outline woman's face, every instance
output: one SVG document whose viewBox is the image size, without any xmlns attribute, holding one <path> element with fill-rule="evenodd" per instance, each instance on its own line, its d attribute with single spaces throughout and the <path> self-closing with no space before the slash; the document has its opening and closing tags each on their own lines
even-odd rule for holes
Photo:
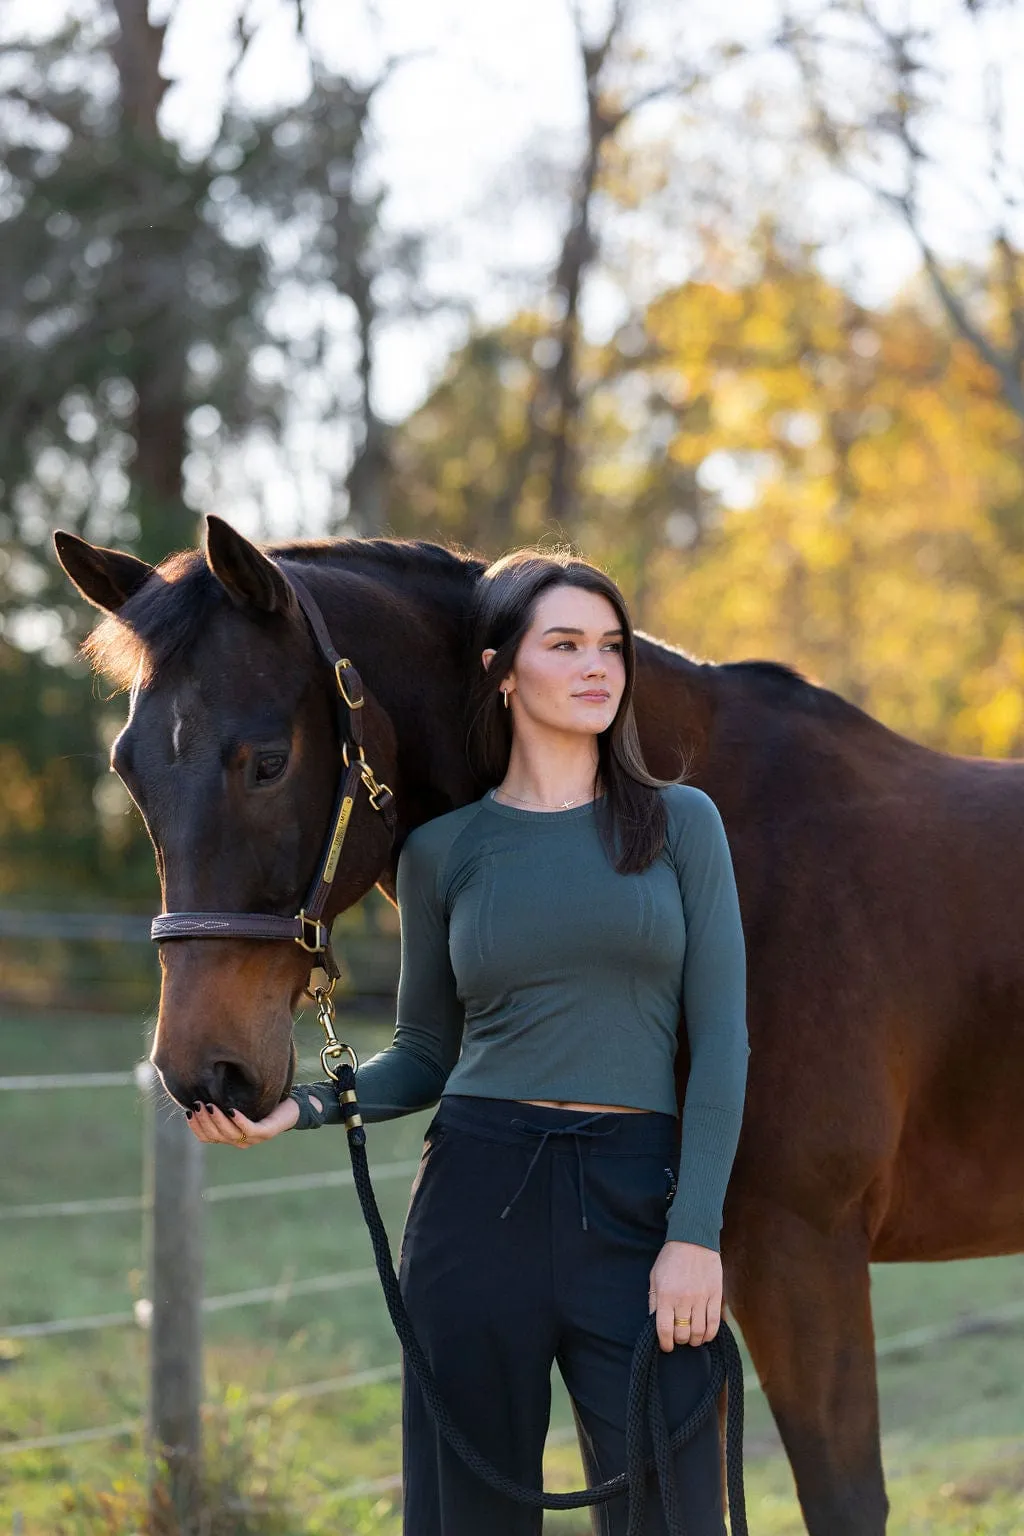
<svg viewBox="0 0 1024 1536">
<path fill-rule="evenodd" d="M 612 723 L 626 686 L 622 628 L 614 606 L 605 595 L 565 584 L 557 584 L 545 589 L 535 604 L 532 622 L 520 643 L 513 666 L 501 682 L 509 692 L 509 705 L 516 723 L 529 721 L 553 729 L 597 735 Z M 496 652 L 490 648 L 481 653 L 486 666 Z"/>
</svg>

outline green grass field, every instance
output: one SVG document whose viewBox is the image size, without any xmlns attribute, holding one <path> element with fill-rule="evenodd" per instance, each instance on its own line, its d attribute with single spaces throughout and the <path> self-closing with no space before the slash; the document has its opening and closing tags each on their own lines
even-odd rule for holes
<svg viewBox="0 0 1024 1536">
<path fill-rule="evenodd" d="M 399 1469 L 398 1388 L 392 1382 L 305 1400 L 258 1400 L 300 1384 L 397 1362 L 397 1347 L 375 1282 L 312 1298 L 288 1297 L 288 1281 L 371 1265 L 370 1250 L 353 1191 L 342 1189 L 210 1203 L 204 1209 L 207 1295 L 272 1284 L 282 1288 L 275 1302 L 211 1314 L 206 1321 L 206 1374 L 211 1475 L 235 1490 L 211 1536 L 398 1535 L 393 1493 L 388 1487 L 353 1498 L 352 1485 L 391 1478 Z M 145 1291 L 141 1216 L 129 1214 L 0 1221 L 0 1442 L 136 1419 L 145 1411 L 145 1336 L 132 1327 L 3 1344 L 4 1329 L 19 1323 L 120 1312 Z M 893 1531 L 1008 1536 L 1024 1532 L 1024 1328 L 1022 1321 L 881 1359 L 880 1378 Z M 139 1193 L 147 1109 L 133 1089 L 100 1088 L 0 1095 L 0 1206 Z M 26 1536 L 123 1536 L 142 1531 L 143 1454 L 138 1437 L 0 1457 L 0 1534 L 20 1511 Z M 875 1268 L 873 1286 L 878 1339 L 1002 1307 L 1024 1295 L 1024 1256 L 982 1262 Z M 124 1070 L 143 1054 L 143 1029 L 122 1019 L 0 1018 L 0 1074 Z M 747 1401 L 747 1478 L 752 1532 L 772 1536 L 802 1531 L 788 1471 L 763 1397 L 750 1391 Z M 348 1159 L 341 1133 L 327 1130 L 244 1152 L 206 1148 L 206 1183 L 213 1185 L 344 1167 Z M 370 1128 L 372 1165 L 415 1160 L 426 1115 Z M 568 1487 L 579 1474 L 566 1400 L 556 1387 L 548 1486 Z M 411 1175 L 379 1181 L 378 1194 L 394 1243 L 401 1230 Z M 345 1022 L 362 1055 L 386 1042 L 390 1030 L 365 1018 Z M 544 1528 L 562 1536 L 590 1529 L 580 1515 L 549 1518 Z M 303 1029 L 304 1076 L 313 1076 L 317 1041 L 312 1024 Z"/>
</svg>

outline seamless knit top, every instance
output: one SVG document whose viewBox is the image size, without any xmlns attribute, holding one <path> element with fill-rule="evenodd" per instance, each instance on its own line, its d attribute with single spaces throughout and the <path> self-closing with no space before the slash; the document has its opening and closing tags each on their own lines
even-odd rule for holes
<svg viewBox="0 0 1024 1536">
<path fill-rule="evenodd" d="M 642 874 L 616 872 L 599 837 L 594 801 L 558 812 L 524 810 L 499 803 L 489 791 L 480 799 L 416 827 L 403 844 L 397 867 L 401 962 L 394 1043 L 359 1067 L 356 1085 L 364 1118 L 377 1121 L 431 1106 L 444 1094 L 609 1104 L 677 1114 L 674 1073 L 680 1003 L 684 1011 L 691 1062 L 684 1101 L 678 1190 L 668 1215 L 667 1237 L 718 1249 L 724 1197 L 740 1130 L 747 1069 L 745 950 L 734 871 L 720 812 L 709 796 L 691 784 L 661 788 L 669 825 L 664 848 Z"/>
</svg>

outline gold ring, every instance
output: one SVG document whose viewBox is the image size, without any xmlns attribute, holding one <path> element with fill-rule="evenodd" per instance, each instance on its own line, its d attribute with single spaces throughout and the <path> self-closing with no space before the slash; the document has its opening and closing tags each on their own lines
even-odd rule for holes
<svg viewBox="0 0 1024 1536">
<path fill-rule="evenodd" d="M 684 1328 L 688 1330 L 691 1328 L 691 1323 L 690 1319 L 684 1319 L 674 1318 L 674 1328 Z"/>
<path fill-rule="evenodd" d="M 243 1128 L 240 1132 L 240 1144 L 244 1144 L 248 1141 L 247 1134 Z"/>
</svg>

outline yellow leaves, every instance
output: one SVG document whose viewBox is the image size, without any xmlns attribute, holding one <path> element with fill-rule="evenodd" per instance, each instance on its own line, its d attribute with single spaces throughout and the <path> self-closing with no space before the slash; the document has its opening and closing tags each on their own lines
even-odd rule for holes
<svg viewBox="0 0 1024 1536">
<path fill-rule="evenodd" d="M 865 312 L 808 265 L 787 261 L 768 247 L 760 278 L 733 289 L 709 283 L 687 285 L 653 305 L 647 324 L 662 350 L 661 365 L 686 378 L 687 397 L 669 453 L 671 463 L 693 471 L 705 495 L 704 536 L 689 556 L 680 555 L 656 608 L 665 629 L 698 651 L 725 659 L 756 655 L 781 658 L 855 696 L 883 720 L 921 740 L 994 755 L 1024 750 L 1024 667 L 1008 638 L 1007 604 L 1024 602 L 1024 431 L 972 349 L 950 338 L 927 310 L 908 301 L 882 312 Z M 756 461 L 749 507 L 734 511 L 727 465 Z"/>
<path fill-rule="evenodd" d="M 648 331 L 657 347 L 672 355 L 685 370 L 705 364 L 711 349 L 731 337 L 743 314 L 744 300 L 742 292 L 704 283 L 692 283 L 657 300 L 648 311 L 647 320 Z"/>
<path fill-rule="evenodd" d="M 773 295 L 769 289 L 765 296 L 768 301 L 767 309 L 756 312 L 748 317 L 743 329 L 743 339 L 746 346 L 763 355 L 784 355 L 792 346 L 792 332 L 782 305 L 771 302 Z"/>
<path fill-rule="evenodd" d="M 975 711 L 974 724 L 982 755 L 994 757 L 1012 756 L 1018 750 L 1021 737 L 1021 726 L 1024 721 L 1024 699 L 1020 687 L 1007 684 L 998 689 L 996 693 Z"/>
<path fill-rule="evenodd" d="M 835 571 L 847 561 L 850 553 L 848 540 L 840 529 L 814 517 L 795 530 L 794 547 L 802 556 L 809 572 L 825 573 Z"/>
<path fill-rule="evenodd" d="M 1024 629 L 1020 615 L 1013 612 L 1001 633 L 997 652 L 989 663 L 965 677 L 963 689 L 964 706 L 953 723 L 952 737 L 957 750 L 974 752 L 993 757 L 1024 756 Z"/>
<path fill-rule="evenodd" d="M 908 440 L 899 445 L 890 463 L 890 476 L 905 489 L 910 490 L 921 488 L 929 478 L 930 462 L 926 443 L 919 440 Z"/>
<path fill-rule="evenodd" d="M 767 391 L 758 376 L 739 373 L 733 370 L 724 370 L 713 380 L 714 390 L 714 404 L 713 417 L 715 426 L 724 434 L 738 434 L 744 430 L 755 431 L 757 419 L 767 402 Z"/>
<path fill-rule="evenodd" d="M 862 494 L 869 497 L 877 497 L 891 492 L 894 478 L 892 466 L 887 455 L 879 452 L 877 446 L 868 440 L 860 440 L 851 445 L 848 461 L 850 470 L 860 487 Z"/>
</svg>

